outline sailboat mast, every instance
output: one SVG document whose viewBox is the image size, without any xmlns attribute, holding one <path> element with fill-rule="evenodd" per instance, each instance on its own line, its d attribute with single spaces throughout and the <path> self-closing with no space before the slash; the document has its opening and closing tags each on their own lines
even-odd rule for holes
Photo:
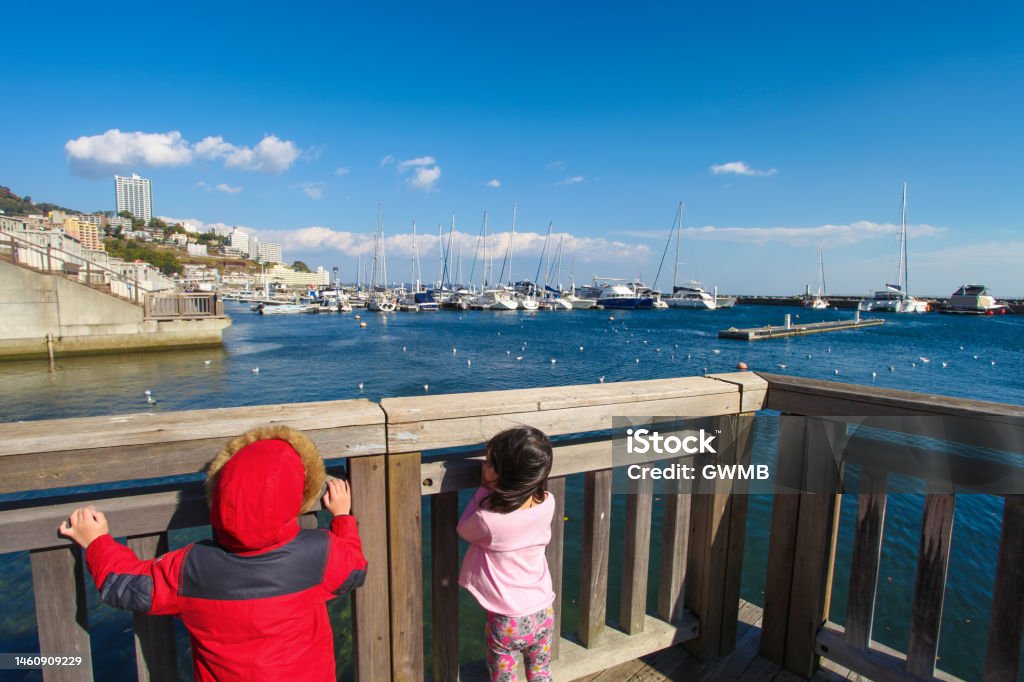
<svg viewBox="0 0 1024 682">
<path fill-rule="evenodd" d="M 672 294 L 675 293 L 677 281 L 677 275 L 679 260 L 680 235 L 682 226 L 684 205 L 680 200 L 678 208 L 678 220 L 676 230 L 676 236 L 675 253 L 673 271 Z"/>
<path fill-rule="evenodd" d="M 903 204 L 901 210 L 901 221 L 900 244 L 900 249 L 898 263 L 898 270 L 896 282 L 896 286 L 905 293 L 903 280 L 904 274 L 903 270 L 905 253 L 905 202 L 906 182 L 904 185 Z"/>
<path fill-rule="evenodd" d="M 483 288 L 486 289 L 490 282 L 489 268 L 491 267 L 491 263 L 488 257 L 489 255 L 488 243 L 489 239 L 488 232 L 488 213 L 485 209 L 483 216 Z"/>
<path fill-rule="evenodd" d="M 438 274 L 437 285 L 439 290 L 443 290 L 443 265 L 444 257 L 443 240 L 442 225 L 440 222 L 438 225 L 438 241 L 437 241 L 439 253 L 439 258 L 437 274 Z"/>
<path fill-rule="evenodd" d="M 517 204 L 513 203 L 513 210 L 511 230 L 508 249 L 509 253 L 508 264 L 509 262 L 509 283 L 511 284 L 515 281 L 512 268 L 513 262 L 513 242 L 515 234 L 517 211 Z"/>
<path fill-rule="evenodd" d="M 902 245 L 903 265 L 905 293 L 908 298 L 910 296 L 909 287 L 909 274 L 908 249 L 906 230 L 906 208 L 907 202 L 906 198 L 907 192 L 907 183 L 905 180 L 903 188 L 902 217 L 902 240 L 901 238 Z"/>
<path fill-rule="evenodd" d="M 414 293 L 419 291 L 421 275 L 420 270 L 418 249 L 417 245 L 416 222 L 414 218 L 413 225 L 413 269 Z"/>
</svg>

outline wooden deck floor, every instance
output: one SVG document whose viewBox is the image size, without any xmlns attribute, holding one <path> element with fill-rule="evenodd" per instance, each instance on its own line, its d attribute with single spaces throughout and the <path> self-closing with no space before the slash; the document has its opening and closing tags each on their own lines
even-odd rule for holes
<svg viewBox="0 0 1024 682">
<path fill-rule="evenodd" d="M 743 682 L 802 682 L 802 679 L 757 655 L 760 641 L 762 608 L 745 601 L 740 606 L 736 648 L 733 653 L 725 657 L 702 663 L 688 653 L 683 646 L 675 646 L 580 679 L 576 682 L 660 682 L 670 680 L 684 680 L 688 682 L 714 682 L 738 679 Z M 840 680 L 854 680 L 859 682 L 868 679 L 823 660 L 823 668 L 812 678 L 813 682 L 836 682 Z"/>
</svg>

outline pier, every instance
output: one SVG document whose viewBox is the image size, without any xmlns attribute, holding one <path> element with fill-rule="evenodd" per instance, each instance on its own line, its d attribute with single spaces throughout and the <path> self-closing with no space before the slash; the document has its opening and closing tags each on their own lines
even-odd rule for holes
<svg viewBox="0 0 1024 682">
<path fill-rule="evenodd" d="M 786 322 L 781 326 L 766 326 L 740 329 L 734 328 L 719 331 L 718 336 L 721 338 L 751 341 L 813 334 L 856 329 L 884 325 L 884 319 L 860 319 L 859 314 L 853 320 L 828 321 L 799 324 L 792 324 L 790 315 L 786 315 Z"/>
<path fill-rule="evenodd" d="M 868 679 L 914 681 L 951 678 L 936 665 L 950 552 L 970 552 L 950 544 L 958 490 L 984 491 L 983 482 L 1021 478 L 1024 468 L 1010 461 L 965 462 L 955 448 L 963 445 L 1005 450 L 1020 446 L 1024 407 L 783 376 L 745 372 L 697 377 L 463 394 L 276 405 L 0 424 L 0 494 L 51 490 L 49 497 L 0 503 L 0 553 L 29 552 L 41 653 L 83 656 L 85 666 L 46 669 L 44 680 L 93 680 L 82 553 L 55 530 L 73 508 L 91 502 L 106 513 L 113 531 L 145 558 L 167 550 L 168 531 L 209 524 L 202 483 L 194 480 L 87 493 L 67 492 L 86 486 L 199 474 L 225 440 L 259 424 L 277 423 L 301 429 L 321 447 L 330 472 L 345 464 L 353 487 L 353 504 L 370 567 L 365 585 L 352 594 L 352 622 L 340 624 L 359 682 L 480 679 L 480 663 L 466 663 L 461 650 L 457 586 L 459 491 L 478 485 L 483 443 L 510 424 L 530 424 L 558 437 L 549 488 L 557 503 L 547 555 L 555 588 L 557 617 L 570 598 L 579 603 L 579 620 L 564 630 L 556 616 L 554 675 L 556 680 L 705 679 Z M 692 495 L 628 495 L 623 536 L 612 536 L 611 416 L 668 415 L 705 418 L 728 437 L 718 453 L 719 463 L 749 463 L 755 417 L 763 410 L 822 419 L 780 419 L 774 466 L 778 474 L 767 556 L 743 556 L 748 502 L 743 481 L 718 480 Z M 871 637 L 876 597 L 890 478 L 915 477 L 927 485 L 909 618 L 899 625 L 909 638 L 906 652 L 883 646 Z M 1024 497 L 997 492 L 1002 512 L 990 618 L 971 625 L 985 636 L 984 680 L 1019 680 L 1024 596 Z M 840 439 L 846 444 L 837 465 L 860 475 L 856 531 L 850 539 L 837 533 L 842 490 L 818 494 L 783 488 L 787 475 L 803 472 L 811 461 L 836 461 Z M 133 623 L 139 680 L 177 680 L 176 643 L 171 618 L 136 615 Z M 877 428 L 950 445 L 951 452 L 898 449 L 889 438 L 849 432 L 850 425 L 872 416 L 897 417 Z M 849 556 L 849 594 L 842 626 L 830 620 L 836 562 Z M 742 603 L 739 584 L 745 568 L 766 574 L 765 604 Z M 622 557 L 620 619 L 610 623 L 606 613 L 611 559 Z M 579 555 L 566 553 L 566 514 L 583 519 Z M 575 476 L 584 491 L 581 508 L 567 509 L 566 480 Z M 652 543 L 660 546 L 657 584 L 648 584 Z M 580 562 L 579 584 L 562 581 L 567 561 Z M 652 514 L 661 514 L 662 537 L 652 538 Z M 319 522 L 312 513 L 301 520 L 307 528 Z M 919 468 L 926 458 L 940 466 Z"/>
</svg>

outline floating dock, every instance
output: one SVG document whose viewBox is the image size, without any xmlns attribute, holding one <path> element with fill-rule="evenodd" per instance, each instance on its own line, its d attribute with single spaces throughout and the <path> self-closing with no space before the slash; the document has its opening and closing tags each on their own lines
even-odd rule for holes
<svg viewBox="0 0 1024 682">
<path fill-rule="evenodd" d="M 719 338 L 735 339 L 748 341 L 795 336 L 872 327 L 884 324 L 884 319 L 860 319 L 858 315 L 855 319 L 798 324 L 792 324 L 788 314 L 785 323 L 780 326 L 767 326 L 741 329 L 733 328 L 719 331 Z"/>
</svg>

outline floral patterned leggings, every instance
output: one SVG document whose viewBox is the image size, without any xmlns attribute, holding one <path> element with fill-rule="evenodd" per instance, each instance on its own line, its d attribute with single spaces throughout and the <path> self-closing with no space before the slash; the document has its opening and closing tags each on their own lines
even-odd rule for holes
<svg viewBox="0 0 1024 682">
<path fill-rule="evenodd" d="M 553 679 L 551 673 L 551 640 L 554 622 L 554 610 L 550 607 L 528 616 L 504 616 L 488 612 L 486 627 L 486 641 L 487 647 L 486 662 L 491 682 L 515 682 L 517 678 L 516 652 L 522 652 L 527 679 L 531 681 L 548 681 Z"/>
</svg>

